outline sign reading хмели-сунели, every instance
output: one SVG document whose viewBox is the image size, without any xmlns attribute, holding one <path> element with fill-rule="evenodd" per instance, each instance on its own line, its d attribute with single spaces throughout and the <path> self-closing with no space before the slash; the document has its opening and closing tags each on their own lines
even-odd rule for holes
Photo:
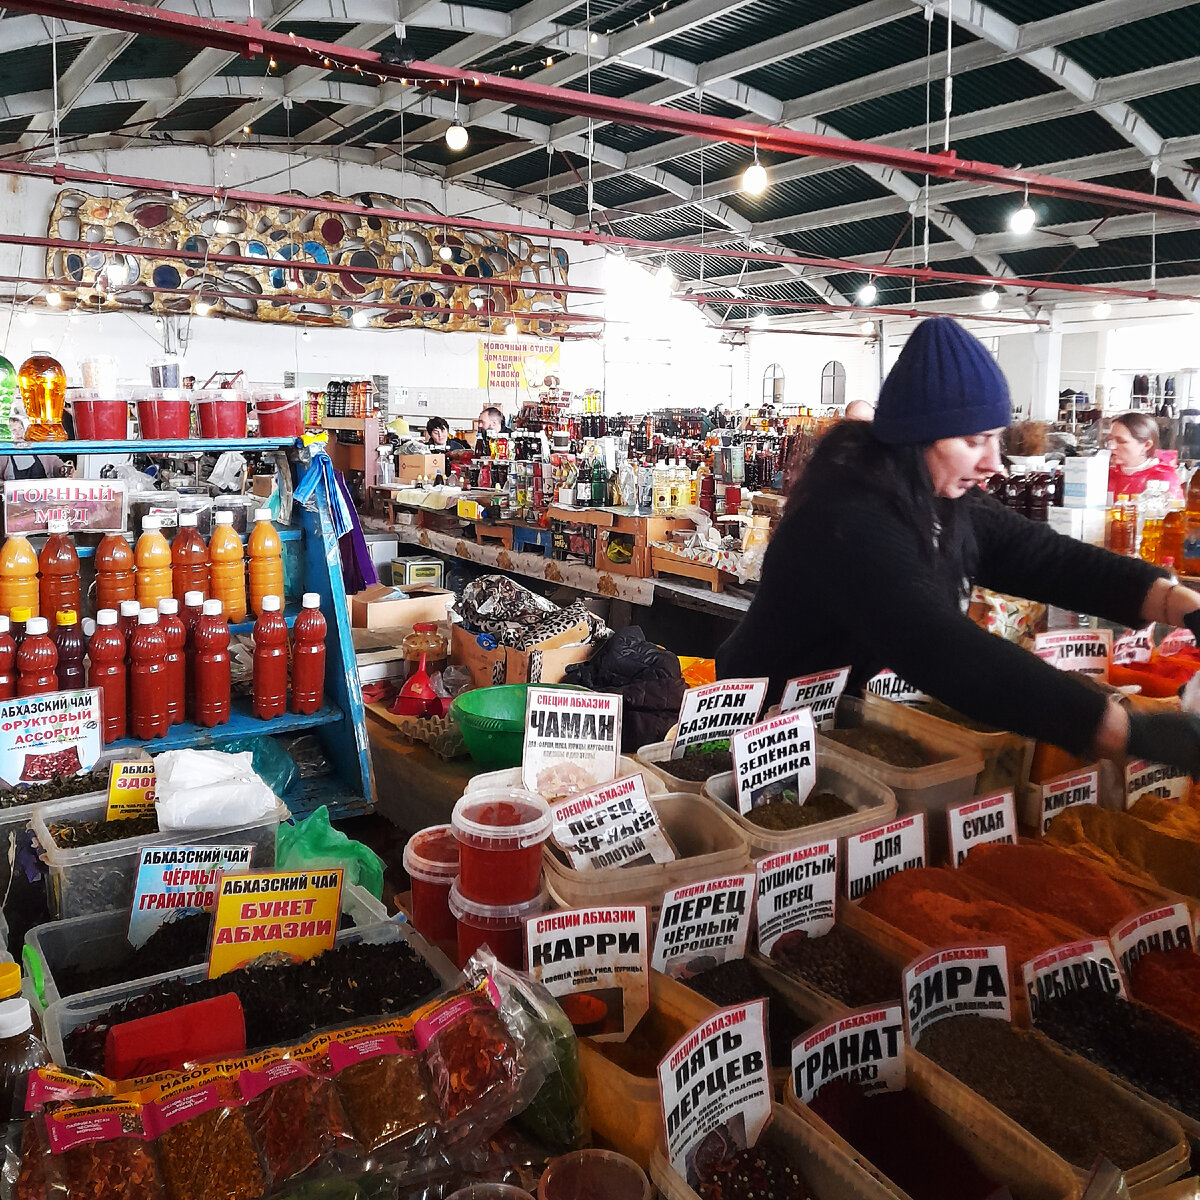
<svg viewBox="0 0 1200 1200">
<path fill-rule="evenodd" d="M 683 695 L 671 757 L 675 759 L 683 757 L 689 748 L 716 741 L 727 741 L 737 730 L 754 724 L 761 708 L 769 681 L 763 678 L 724 680 L 690 689 Z"/>
</svg>

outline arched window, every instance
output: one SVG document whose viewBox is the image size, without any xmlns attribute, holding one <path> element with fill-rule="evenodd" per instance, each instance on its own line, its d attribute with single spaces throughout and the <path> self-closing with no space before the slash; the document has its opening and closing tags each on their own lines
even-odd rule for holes
<svg viewBox="0 0 1200 1200">
<path fill-rule="evenodd" d="M 844 366 L 839 361 L 830 361 L 823 367 L 821 375 L 821 405 L 825 408 L 842 408 L 845 404 L 846 374 Z"/>
<path fill-rule="evenodd" d="M 765 369 L 763 379 L 763 392 L 762 399 L 764 404 L 773 404 L 777 406 L 783 404 L 784 388 L 784 373 L 782 367 L 776 363 L 772 363 Z"/>
</svg>

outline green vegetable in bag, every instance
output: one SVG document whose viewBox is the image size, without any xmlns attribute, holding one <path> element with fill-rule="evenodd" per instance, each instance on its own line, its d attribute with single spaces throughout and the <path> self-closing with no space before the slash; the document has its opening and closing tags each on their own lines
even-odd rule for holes
<svg viewBox="0 0 1200 1200">
<path fill-rule="evenodd" d="M 345 867 L 345 884 L 358 884 L 379 900 L 383 895 L 384 861 L 367 846 L 354 840 L 331 826 L 327 806 L 321 806 L 306 819 L 293 825 L 280 825 L 277 838 L 276 870 L 296 870 L 319 866 Z"/>
</svg>

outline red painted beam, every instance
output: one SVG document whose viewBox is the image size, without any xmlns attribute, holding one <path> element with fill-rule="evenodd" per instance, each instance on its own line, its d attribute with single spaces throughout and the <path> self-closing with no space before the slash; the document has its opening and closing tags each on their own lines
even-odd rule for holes
<svg viewBox="0 0 1200 1200">
<path fill-rule="evenodd" d="M 62 164 L 44 165 L 2 161 L 0 173 L 53 179 L 59 186 L 68 181 L 206 197 L 234 203 L 284 205 L 305 210 L 347 214 L 359 217 L 370 215 L 439 227 L 502 233 L 525 237 L 638 250 L 664 254 L 679 253 L 720 260 L 788 265 L 866 276 L 888 276 L 932 283 L 945 282 L 1150 300 L 1192 300 L 1198 297 L 1158 290 L 1141 291 L 1110 286 L 941 271 L 923 267 L 869 266 L 850 260 L 718 247 L 686 246 L 580 231 L 487 222 L 468 218 L 455 218 L 313 198 L 188 184 L 66 167 Z M 318 269 L 314 264 L 292 264 L 300 269 Z M 383 269 L 352 269 L 354 274 Z M 594 292 L 600 289 L 571 289 Z"/>
<path fill-rule="evenodd" d="M 867 142 L 804 133 L 640 103 L 418 61 L 404 65 L 382 63 L 377 52 L 292 36 L 254 23 L 240 24 L 148 7 L 121 0 L 6 0 L 6 9 L 214 47 L 249 58 L 274 56 L 277 60 L 361 72 L 396 81 L 412 80 L 428 91 L 457 89 L 473 96 L 714 141 L 724 141 L 790 155 L 811 155 L 836 161 L 876 164 L 911 173 L 981 183 L 1006 189 L 1092 202 L 1120 209 L 1171 212 L 1200 218 L 1200 204 L 1180 199 L 1049 176 L 988 163 L 959 159 L 952 153 L 935 154 L 891 148 Z"/>
<path fill-rule="evenodd" d="M 842 306 L 781 299 L 761 299 L 692 293 L 677 297 L 692 303 L 717 306 L 779 309 L 835 313 L 850 319 L 868 319 L 879 316 L 897 316 L 915 319 L 932 315 L 947 315 L 962 320 L 1012 324 L 1049 326 L 1051 321 L 1041 318 L 1022 318 L 976 313 L 936 313 L 905 307 L 863 306 L 858 305 Z"/>
</svg>

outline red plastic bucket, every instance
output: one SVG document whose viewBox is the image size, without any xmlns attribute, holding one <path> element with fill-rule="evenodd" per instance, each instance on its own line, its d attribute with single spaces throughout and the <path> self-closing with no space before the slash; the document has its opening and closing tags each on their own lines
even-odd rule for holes
<svg viewBox="0 0 1200 1200">
<path fill-rule="evenodd" d="M 191 413 L 189 397 L 178 389 L 151 392 L 138 400 L 138 414 L 142 437 L 151 440 L 188 438 L 190 434 Z"/>
<path fill-rule="evenodd" d="M 293 389 L 274 392 L 261 392 L 253 394 L 259 425 L 259 435 L 263 437 L 301 437 L 304 431 L 302 405 L 302 393 Z"/>
<path fill-rule="evenodd" d="M 197 393 L 197 412 L 201 438 L 246 438 L 247 430 L 247 410 L 245 398 L 241 392 L 229 389 Z"/>
<path fill-rule="evenodd" d="M 101 399 L 96 392 L 86 389 L 78 389 L 72 396 L 72 405 L 77 437 L 83 440 L 102 441 L 107 440 L 116 441 L 128 439 L 128 405 L 125 399 Z"/>
</svg>

